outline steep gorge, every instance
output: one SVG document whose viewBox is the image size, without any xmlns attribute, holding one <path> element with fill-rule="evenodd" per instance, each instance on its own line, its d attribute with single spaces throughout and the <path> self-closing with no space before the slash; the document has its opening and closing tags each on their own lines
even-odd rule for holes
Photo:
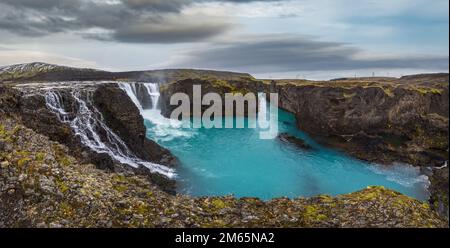
<svg viewBox="0 0 450 248">
<path fill-rule="evenodd" d="M 147 175 L 151 180 L 162 187 L 166 191 L 174 193 L 175 183 L 172 179 L 175 171 L 169 167 L 174 167 L 177 163 L 176 158 L 168 151 L 145 137 L 146 130 L 143 124 L 143 119 L 138 110 L 125 93 L 118 87 L 117 83 L 62 83 L 21 85 L 9 90 L 16 93 L 16 105 L 9 111 L 20 116 L 28 127 L 48 136 L 57 141 L 70 147 L 71 154 L 87 163 L 93 163 L 100 168 L 116 171 L 127 171 L 134 173 Z"/>
<path fill-rule="evenodd" d="M 167 102 L 173 92 L 189 92 L 193 84 L 201 84 L 206 89 L 221 93 L 228 91 L 241 93 L 262 91 L 279 93 L 279 106 L 296 115 L 299 128 L 313 135 L 323 143 L 335 148 L 339 148 L 360 159 L 387 164 L 394 162 L 403 162 L 423 167 L 423 171 L 429 175 L 432 183 L 430 187 L 432 194 L 430 201 L 433 208 L 448 216 L 448 168 L 446 164 L 448 160 L 448 75 L 411 76 L 400 79 L 364 79 L 317 82 L 298 80 L 268 82 L 253 79 L 241 74 L 232 75 L 228 78 L 200 77 L 196 73 L 193 78 L 182 76 L 175 71 L 170 71 L 171 75 L 133 72 L 130 81 L 147 77 L 168 80 L 162 88 L 160 104 L 164 114 L 170 113 L 170 108 Z M 177 160 L 165 149 L 145 138 L 145 128 L 138 108 L 114 80 L 109 83 L 101 83 L 78 96 L 71 88 L 76 84 L 70 82 L 68 87 L 62 87 L 52 94 L 37 94 L 12 88 L 8 86 L 0 86 L 1 113 L 12 113 L 19 116 L 28 127 L 52 139 L 69 147 L 69 152 L 84 163 L 93 163 L 100 168 L 105 168 L 120 173 L 144 175 L 167 191 L 174 193 L 174 182 L 142 168 L 134 169 L 119 163 L 106 153 L 94 151 L 83 143 L 82 136 L 77 135 L 70 123 L 75 119 L 78 111 L 83 112 L 83 103 L 87 105 L 90 112 L 87 124 L 91 121 L 97 122 L 93 127 L 101 140 L 110 140 L 115 137 L 108 130 L 115 134 L 139 161 L 145 160 L 153 163 L 174 166 Z M 152 108 L 151 103 L 141 96 L 149 91 L 141 84 L 136 84 L 136 94 L 145 108 Z M 52 78 L 52 73 L 42 77 L 38 74 L 31 77 L 40 81 Z M 80 72 L 81 79 L 102 79 L 106 77 L 91 78 L 88 72 Z M 116 79 L 130 75 L 111 73 L 106 78 Z M 56 72 L 63 78 L 71 76 L 63 71 Z M 49 99 L 58 104 L 49 106 Z M 31 78 L 23 77 L 19 81 L 25 81 Z M 87 139 L 96 138 L 91 135 L 86 135 Z M 99 120 L 107 125 L 103 128 Z M 39 81 L 40 87 L 46 87 Z"/>
</svg>

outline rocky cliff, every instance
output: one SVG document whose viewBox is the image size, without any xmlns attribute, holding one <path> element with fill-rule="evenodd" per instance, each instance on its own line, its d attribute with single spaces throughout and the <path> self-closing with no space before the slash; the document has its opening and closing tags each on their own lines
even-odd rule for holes
<svg viewBox="0 0 450 248">
<path fill-rule="evenodd" d="M 354 193 L 333 197 L 323 195 L 311 198 L 288 199 L 282 198 L 264 202 L 254 198 L 213 197 L 197 198 L 170 195 L 162 191 L 143 176 L 124 171 L 108 172 L 97 169 L 94 165 L 79 163 L 77 159 L 69 155 L 69 148 L 54 141 L 23 126 L 19 120 L 0 113 L 0 227 L 448 227 L 448 223 L 431 210 L 429 205 L 381 187 L 370 187 Z"/>
<path fill-rule="evenodd" d="M 423 75 L 409 76 L 398 79 L 387 78 L 341 79 L 330 81 L 317 82 L 302 80 L 281 80 L 269 82 L 265 82 L 270 90 L 279 94 L 279 106 L 284 109 L 296 115 L 298 127 L 302 130 L 310 134 L 322 143 L 342 150 L 357 158 L 388 165 L 394 162 L 402 162 L 424 167 L 431 178 L 431 201 L 448 216 L 448 181 L 441 178 L 448 178 L 448 169 L 437 169 L 448 164 L 449 88 L 448 74 Z"/>
<path fill-rule="evenodd" d="M 386 165 L 390 165 L 396 162 L 406 163 L 423 167 L 423 172 L 431 178 L 432 185 L 430 189 L 432 197 L 430 201 L 435 208 L 448 217 L 448 179 L 448 169 L 437 169 L 446 165 L 448 158 L 448 129 L 449 107 L 448 74 L 427 74 L 393 78 L 377 78 L 339 79 L 328 81 L 284 80 L 267 81 L 251 79 L 245 80 L 189 79 L 165 84 L 161 89 L 161 103 L 164 115 L 169 117 L 171 112 L 176 106 L 169 106 L 170 97 L 175 93 L 182 92 L 192 97 L 192 85 L 201 85 L 203 95 L 212 91 L 223 95 L 230 92 L 238 93 L 255 92 L 274 92 L 279 94 L 279 107 L 296 115 L 298 128 L 308 133 L 321 143 L 341 150 L 357 158 Z M 203 111 L 210 106 L 201 106 Z"/>
<path fill-rule="evenodd" d="M 400 161 L 416 165 L 431 166 L 442 166 L 448 159 L 448 77 L 439 77 L 442 81 L 427 84 L 423 84 L 400 80 L 392 82 L 360 82 L 356 81 L 310 82 L 277 83 L 273 90 L 279 94 L 279 103 L 280 107 L 296 114 L 299 128 L 322 139 L 323 141 L 342 148 L 353 155 L 366 160 L 380 162 L 386 164 L 396 161 Z"/>
<path fill-rule="evenodd" d="M 201 84 L 203 94 L 210 92 L 222 93 L 279 92 L 279 106 L 296 115 L 299 128 L 309 133 L 320 142 L 342 150 L 358 158 L 388 165 L 394 162 L 403 162 L 423 167 L 423 171 L 430 177 L 431 207 L 448 217 L 448 168 L 445 163 L 448 159 L 448 74 L 420 75 L 399 78 L 376 78 L 342 79 L 321 82 L 300 80 L 259 81 L 247 74 L 189 70 L 170 70 L 116 73 L 32 64 L 29 70 L 26 65 L 0 68 L 0 82 L 5 85 L 13 85 L 19 82 L 54 80 L 97 80 L 154 81 L 166 83 L 161 87 L 161 105 L 164 115 L 169 116 L 173 107 L 168 104 L 171 95 L 176 92 L 182 92 L 192 95 L 192 84 Z M 139 198 L 145 193 L 142 187 L 152 187 L 156 183 L 173 193 L 173 181 L 161 180 L 140 169 L 136 170 L 119 164 L 103 153 L 96 153 L 85 147 L 68 122 L 62 122 L 61 117 L 71 119 L 81 104 L 74 96 L 72 91 L 64 87 L 58 91 L 57 101 L 63 102 L 65 112 L 58 115 L 49 109 L 47 98 L 41 94 L 26 94 L 8 86 L 0 87 L 0 114 L 4 117 L 12 114 L 14 118 L 4 125 L 5 130 L 14 123 L 32 128 L 25 132 L 33 137 L 36 131 L 67 147 L 63 149 L 49 149 L 56 157 L 69 154 L 75 158 L 53 162 L 55 171 L 61 170 L 61 166 L 70 164 L 76 178 L 93 178 L 106 181 L 105 187 L 118 182 L 90 168 L 85 171 L 76 170 L 80 164 L 94 163 L 98 168 L 109 168 L 116 175 L 126 175 L 137 181 L 144 174 L 151 177 L 151 182 L 141 187 L 121 178 L 118 191 L 125 191 L 128 203 L 136 204 L 136 209 L 128 211 L 121 209 L 107 217 L 113 219 L 117 216 L 133 221 L 114 221 L 98 225 L 181 226 L 207 226 L 209 222 L 214 226 L 252 226 L 258 224 L 265 226 L 413 226 L 442 226 L 442 222 L 427 206 L 394 192 L 378 188 L 373 188 L 338 198 L 322 197 L 303 200 L 276 200 L 266 203 L 253 199 L 249 201 L 230 198 L 216 198 L 194 199 L 187 197 L 170 197 L 158 192 L 149 204 L 157 204 L 158 208 L 140 207 L 148 198 Z M 91 103 L 100 113 L 93 113 L 97 119 L 101 116 L 108 125 L 138 157 L 159 163 L 173 164 L 176 160 L 168 151 L 145 139 L 145 129 L 138 110 L 122 91 L 112 84 L 95 87 L 90 96 L 78 96 L 85 100 L 92 99 Z M 26 152 L 20 157 L 9 143 L 15 142 L 14 134 L 2 137 L 1 149 L 5 167 L 8 171 L 0 175 L 7 175 L 4 181 L 13 180 L 1 190 L 5 208 L 17 208 L 16 204 L 24 204 L 13 200 L 26 196 L 22 193 L 10 197 L 5 194 L 11 185 L 17 185 L 18 170 L 9 164 L 19 165 L 31 160 Z M 179 204 L 181 200 L 190 202 L 186 210 L 198 204 L 204 212 L 218 206 L 207 218 L 194 217 L 189 218 L 174 210 L 167 214 L 160 209 Z M 107 193 L 108 198 L 97 197 L 98 206 L 105 206 L 117 198 L 116 191 L 107 190 L 100 192 L 90 189 L 80 199 Z M 91 225 L 81 212 L 72 216 L 81 220 L 76 224 L 56 221 L 56 225 L 73 226 Z M 108 133 L 100 124 L 97 128 L 102 140 L 108 139 Z M 78 203 L 61 206 L 71 213 L 78 206 Z M 43 220 L 32 224 L 47 226 L 54 222 Z M 17 223 L 30 223 L 35 216 L 20 216 L 27 221 Z M 289 212 L 296 208 L 288 218 L 279 215 L 282 211 Z M 155 219 L 156 211 L 165 216 L 164 221 Z M 31 206 L 37 203 L 31 198 L 23 198 Z M 58 206 L 52 205 L 49 211 L 54 215 Z M 322 206 L 333 206 L 333 210 L 327 207 L 324 215 Z M 48 181 L 44 178 L 41 187 L 45 188 Z M 178 216 L 186 217 L 186 221 L 179 221 Z M 11 222 L 5 225 L 23 225 Z M 264 212 L 275 218 L 268 219 Z M 417 221 L 411 214 L 421 217 Z M 316 221 L 311 225 L 309 217 Z M 20 162 L 16 159 L 23 157 L 24 161 Z M 42 142 L 47 138 L 38 137 Z"/>
<path fill-rule="evenodd" d="M 193 107 L 193 86 L 196 85 L 201 87 L 201 97 L 208 93 L 216 93 L 221 97 L 222 103 L 222 114 L 225 115 L 225 94 L 227 93 L 240 94 L 245 95 L 250 92 L 255 93 L 255 95 L 260 91 L 259 88 L 263 85 L 258 81 L 249 77 L 241 77 L 243 78 L 225 80 L 217 77 L 206 77 L 204 78 L 198 78 L 180 80 L 164 84 L 160 87 L 161 95 L 160 102 L 163 116 L 169 117 L 173 110 L 179 106 L 175 105 L 170 105 L 170 98 L 176 93 L 184 93 L 189 96 L 191 108 L 192 111 Z M 245 102 L 244 116 L 248 116 L 248 102 Z M 202 113 L 211 106 L 207 105 L 201 105 L 201 113 Z M 202 99 L 196 99 L 201 102 Z M 232 114 L 235 115 L 236 111 Z"/>
<path fill-rule="evenodd" d="M 127 165 L 123 165 L 103 150 L 94 150 L 86 144 L 85 139 L 92 139 L 92 137 L 82 137 L 87 136 L 98 135 L 98 140 L 112 146 L 118 145 L 111 143 L 110 136 L 102 126 L 104 124 L 122 139 L 128 150 L 139 159 L 157 163 L 172 167 L 177 164 L 176 158 L 167 150 L 145 137 L 146 130 L 138 109 L 122 90 L 115 84 L 101 84 L 90 89 L 82 89 L 80 94 L 92 95 L 95 99 L 94 103 L 99 111 L 98 116 L 79 117 L 80 112 L 87 111 L 81 106 L 87 102 L 79 102 L 72 88 L 64 88 L 56 89 L 58 100 L 64 105 L 65 117 L 69 121 L 65 121 L 48 106 L 48 93 L 39 92 L 39 89 L 32 86 L 28 89 L 14 89 L 10 87 L 0 87 L 2 103 L 7 103 L 8 108 L 2 106 L 2 111 L 11 114 L 20 118 L 26 126 L 49 137 L 54 141 L 64 144 L 70 148 L 70 154 L 84 163 L 94 163 L 98 168 L 116 171 L 128 170 L 138 174 L 144 174 L 167 191 L 174 193 L 175 181 L 169 179 L 156 173 L 152 173 L 141 166 L 135 169 Z M 81 129 L 89 128 L 84 126 L 92 123 L 92 128 L 96 133 L 80 134 L 80 130 L 73 130 L 73 121 L 77 118 L 91 118 L 86 123 L 80 122 L 79 125 Z M 103 123 L 95 122 L 95 118 L 101 118 Z M 102 144 L 93 144 L 101 148 Z"/>
</svg>

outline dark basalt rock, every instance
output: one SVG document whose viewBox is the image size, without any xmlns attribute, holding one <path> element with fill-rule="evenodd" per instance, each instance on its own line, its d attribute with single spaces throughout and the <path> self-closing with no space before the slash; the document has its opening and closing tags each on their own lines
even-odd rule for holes
<svg viewBox="0 0 450 248">
<path fill-rule="evenodd" d="M 47 136 L 52 140 L 68 146 L 71 154 L 82 162 L 95 164 L 98 168 L 114 171 L 122 171 L 124 167 L 129 167 L 117 163 L 109 155 L 95 152 L 82 144 L 80 139 L 73 131 L 69 124 L 64 123 L 59 120 L 56 115 L 47 108 L 45 101 L 44 96 L 37 94 L 23 95 L 17 90 L 8 87 L 2 90 L 5 94 L 0 94 L 2 103 L 8 101 L 8 108 L 2 106 L 1 110 L 14 115 L 20 117 L 26 126 L 38 132 Z M 98 86 L 94 93 L 95 103 L 98 109 L 103 115 L 105 124 L 120 136 L 133 153 L 138 157 L 144 160 L 163 164 L 169 166 L 174 166 L 178 163 L 176 158 L 169 151 L 150 140 L 145 137 L 146 131 L 143 120 L 137 108 L 124 92 L 114 84 L 108 85 Z M 175 193 L 175 181 L 167 179 L 166 177 L 152 174 L 145 168 L 135 169 L 130 167 L 124 169 L 143 176 L 145 173 L 149 179 L 153 181 L 163 189 L 171 193 Z M 70 89 L 60 89 L 58 92 L 61 97 L 65 107 L 68 110 L 77 108 Z M 103 133 L 99 132 L 102 140 L 106 140 Z"/>
<path fill-rule="evenodd" d="M 0 85 L 0 113 L 11 113 L 18 109 L 19 103 L 17 100 L 20 96 L 20 92 L 17 91 L 5 86 Z"/>
<path fill-rule="evenodd" d="M 281 141 L 287 143 L 292 144 L 296 147 L 302 150 L 311 150 L 313 149 L 310 145 L 306 144 L 303 140 L 294 136 L 290 135 L 286 133 L 281 133 L 276 137 Z"/>
<path fill-rule="evenodd" d="M 193 86 L 197 85 L 201 86 L 201 97 L 208 93 L 216 93 L 220 95 L 222 99 L 222 115 L 226 115 L 225 108 L 225 93 L 231 93 L 235 94 L 240 93 L 244 95 L 250 92 L 254 93 L 256 97 L 257 92 L 263 91 L 264 86 L 259 81 L 247 79 L 237 80 L 225 80 L 217 78 L 207 78 L 205 79 L 185 79 L 162 85 L 160 88 L 161 95 L 160 100 L 162 115 L 168 118 L 174 109 L 178 107 L 178 105 L 170 105 L 170 99 L 173 94 L 178 93 L 184 93 L 188 95 L 191 103 L 191 111 L 193 108 Z M 248 111 L 249 107 L 248 102 L 244 102 L 244 116 L 250 115 Z M 209 105 L 201 105 L 201 114 L 210 107 Z M 256 101 L 255 111 L 257 112 L 258 105 Z M 236 116 L 236 111 L 232 114 Z"/>
<path fill-rule="evenodd" d="M 24 124 L 28 127 L 38 132 L 47 136 L 52 140 L 67 145 L 70 149 L 70 153 L 85 163 L 94 163 L 98 168 L 105 169 L 114 170 L 115 164 L 113 160 L 106 154 L 97 153 L 84 146 L 78 136 L 75 135 L 69 124 L 61 122 L 54 113 L 47 109 L 44 97 L 42 95 L 37 94 L 20 97 L 20 109 L 18 109 L 16 113 L 22 118 Z M 65 105 L 69 109 L 74 109 L 76 104 L 71 95 L 69 90 L 60 90 L 59 92 Z"/>
<path fill-rule="evenodd" d="M 342 150 L 355 157 L 364 160 L 388 165 L 394 162 L 402 162 L 423 167 L 441 167 L 449 158 L 448 146 L 449 106 L 448 74 L 410 75 L 399 79 L 378 79 L 374 78 L 356 79 L 342 79 L 334 81 L 316 82 L 302 80 L 296 81 L 281 80 L 270 85 L 270 90 L 279 93 L 279 106 L 284 109 L 296 115 L 298 128 L 310 134 L 321 143 Z M 448 217 L 448 169 L 433 170 L 430 187 L 432 207 Z"/>
<path fill-rule="evenodd" d="M 359 158 L 370 160 L 374 159 L 378 162 L 387 164 L 397 160 L 419 166 L 428 165 L 438 166 L 448 159 L 448 83 L 438 83 L 426 86 L 399 81 L 387 84 L 360 82 L 335 82 L 278 84 L 275 89 L 279 94 L 279 107 L 296 114 L 298 127 L 330 146 L 338 147 Z"/>
<path fill-rule="evenodd" d="M 430 194 L 430 199 L 429 201 L 431 206 L 437 211 L 438 211 L 441 216 L 445 216 L 448 221 L 449 215 L 449 170 L 448 166 L 444 167 L 432 168 L 432 175 L 429 177 L 431 184 L 429 188 Z"/>
<path fill-rule="evenodd" d="M 131 150 L 139 157 L 145 160 L 160 163 L 171 166 L 175 166 L 177 162 L 176 158 L 166 149 L 160 146 L 153 141 L 146 138 L 146 129 L 144 125 L 144 119 L 140 114 L 138 109 L 129 98 L 126 93 L 114 84 L 100 85 L 94 94 L 94 100 L 97 107 L 100 111 L 109 127 L 117 134 L 118 134 Z"/>
</svg>

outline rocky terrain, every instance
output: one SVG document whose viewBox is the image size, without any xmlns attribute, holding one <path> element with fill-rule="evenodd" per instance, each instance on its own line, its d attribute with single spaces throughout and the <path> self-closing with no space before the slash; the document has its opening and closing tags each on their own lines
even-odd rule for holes
<svg viewBox="0 0 450 248">
<path fill-rule="evenodd" d="M 301 81 L 281 81 L 275 82 L 271 85 L 272 91 L 279 93 L 279 103 L 280 107 L 296 114 L 299 128 L 313 135 L 334 146 L 338 146 L 355 156 L 366 160 L 380 162 L 386 164 L 396 161 L 400 161 L 419 166 L 442 166 L 448 159 L 448 117 L 449 113 L 448 96 L 448 75 L 438 75 L 409 76 L 397 80 L 389 79 L 345 79 L 323 82 Z"/>
<path fill-rule="evenodd" d="M 0 99 L 2 103 L 2 109 L 10 113 L 20 116 L 26 126 L 50 138 L 54 141 L 67 145 L 70 149 L 70 154 L 80 159 L 86 163 L 93 163 L 99 168 L 113 171 L 118 170 L 129 169 L 129 166 L 124 166 L 111 158 L 107 153 L 94 151 L 85 145 L 81 139 L 74 131 L 70 123 L 64 122 L 46 105 L 46 95 L 38 92 L 29 93 L 15 88 L 0 86 Z M 146 130 L 143 123 L 143 119 L 136 107 L 122 90 L 115 84 L 101 84 L 93 86 L 86 86 L 94 89 L 84 89 L 86 92 L 90 90 L 95 100 L 93 104 L 101 111 L 103 120 L 114 132 L 118 134 L 134 155 L 141 159 L 173 167 L 177 165 L 177 159 L 167 150 L 145 137 Z M 57 91 L 69 112 L 69 118 L 75 118 L 80 104 L 74 98 L 72 89 L 63 87 Z M 168 192 L 175 193 L 175 182 L 156 173 L 150 173 L 141 167 L 134 172 L 146 175 Z M 102 141 L 108 142 L 108 136 L 97 124 L 94 128 Z"/>
<path fill-rule="evenodd" d="M 94 165 L 81 163 L 75 158 L 69 155 L 69 149 L 65 146 L 50 140 L 45 136 L 23 126 L 19 118 L 0 114 L 0 227 L 447 227 L 448 223 L 431 210 L 429 205 L 382 187 L 372 187 L 353 193 L 332 198 L 324 195 L 311 198 L 288 199 L 282 198 L 265 202 L 252 198 L 215 197 L 201 198 L 167 194 L 154 185 L 144 176 L 125 171 L 115 172 L 97 169 Z"/>
<path fill-rule="evenodd" d="M 431 178 L 431 201 L 435 208 L 448 217 L 448 179 L 448 170 L 447 166 L 449 150 L 448 140 L 449 108 L 449 79 L 448 74 L 425 74 L 421 75 L 406 76 L 401 78 L 382 78 L 338 79 L 329 81 L 286 80 L 268 81 L 264 82 L 271 92 L 277 92 L 279 96 L 279 106 L 284 109 L 296 115 L 298 128 L 310 134 L 323 144 L 340 149 L 355 157 L 368 161 L 389 165 L 395 162 L 402 162 L 422 167 L 423 171 Z"/>
<path fill-rule="evenodd" d="M 256 89 L 260 86 L 260 82 L 251 77 L 243 77 L 230 79 L 226 79 L 214 77 L 205 77 L 197 79 L 197 78 L 179 80 L 177 81 L 165 83 L 160 87 L 161 97 L 160 101 L 162 113 L 164 116 L 169 117 L 171 112 L 178 106 L 170 105 L 170 99 L 173 94 L 178 93 L 184 93 L 188 95 L 191 100 L 191 109 L 193 109 L 193 86 L 197 85 L 201 86 L 201 97 L 208 93 L 217 93 L 222 99 L 222 114 L 226 116 L 225 105 L 225 94 L 228 93 L 240 94 L 245 95 L 250 92 L 257 93 Z M 244 102 L 244 115 L 248 117 L 248 102 Z M 201 105 L 201 113 L 202 113 L 211 106 L 205 105 Z M 235 115 L 236 111 L 232 114 Z M 197 100 L 201 102 L 201 99 Z M 257 103 L 255 107 L 257 108 Z"/>
<path fill-rule="evenodd" d="M 164 82 L 173 82 L 186 79 L 219 78 L 223 80 L 236 80 L 253 78 L 251 75 L 243 73 L 216 71 L 201 70 L 181 69 L 172 69 L 145 71 L 111 72 L 86 68 L 77 68 L 55 65 L 39 62 L 34 63 L 20 64 L 0 67 L 0 83 L 6 83 L 29 82 L 33 81 L 37 82 L 54 81 L 89 81 L 112 80 L 131 81 Z"/>
<path fill-rule="evenodd" d="M 247 74 L 188 70 L 169 70 L 115 73 L 86 69 L 69 68 L 35 63 L 0 68 L 0 160 L 2 166 L 0 185 L 1 210 L 0 226 L 156 226 L 160 227 L 209 226 L 238 226 L 387 227 L 425 227 L 448 226 L 448 101 L 448 74 L 419 75 L 396 78 L 339 79 L 321 82 L 302 80 L 257 80 Z M 299 128 L 315 137 L 321 143 L 340 149 L 360 159 L 389 165 L 393 162 L 406 162 L 421 167 L 431 180 L 429 205 L 381 187 L 373 187 L 351 194 L 335 197 L 321 196 L 305 199 L 276 199 L 265 203 L 256 199 L 236 199 L 232 197 L 212 198 L 194 198 L 174 195 L 175 182 L 156 173 L 151 173 L 143 167 L 135 168 L 122 165 L 104 153 L 94 152 L 86 147 L 67 122 L 50 110 L 45 95 L 27 93 L 15 87 L 30 82 L 43 84 L 50 79 L 55 81 L 74 80 L 80 81 L 89 80 L 151 81 L 162 82 L 160 104 L 164 115 L 168 116 L 172 107 L 167 103 L 174 92 L 183 92 L 192 95 L 192 84 L 201 84 L 203 93 L 214 92 L 218 93 L 279 92 L 279 106 L 296 115 Z M 101 119 L 125 144 L 137 158 L 174 167 L 178 161 L 165 149 L 145 138 L 145 128 L 138 109 L 117 85 L 101 83 L 89 90 L 89 95 L 79 96 L 91 100 L 90 104 L 101 114 Z M 73 119 L 81 105 L 70 89 L 63 87 L 56 93 L 65 107 L 62 117 Z M 97 124 L 96 130 L 103 140 L 108 140 L 108 133 Z M 281 135 L 280 140 L 302 146 L 300 141 Z M 441 216 L 435 214 L 436 209 Z"/>
</svg>

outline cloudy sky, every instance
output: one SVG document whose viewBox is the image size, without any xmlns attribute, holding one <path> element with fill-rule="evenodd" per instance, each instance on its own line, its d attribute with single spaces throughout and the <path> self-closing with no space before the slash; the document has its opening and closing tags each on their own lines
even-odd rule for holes
<svg viewBox="0 0 450 248">
<path fill-rule="evenodd" d="M 297 78 L 326 79 L 345 76 L 399 76 L 412 73 L 433 72 L 449 72 L 449 0 L 443 0 L 208 0 L 0 0 L 0 65 L 37 61 L 82 67 L 92 67 L 115 71 L 169 68 L 197 68 L 248 72 L 260 78 Z"/>
</svg>

